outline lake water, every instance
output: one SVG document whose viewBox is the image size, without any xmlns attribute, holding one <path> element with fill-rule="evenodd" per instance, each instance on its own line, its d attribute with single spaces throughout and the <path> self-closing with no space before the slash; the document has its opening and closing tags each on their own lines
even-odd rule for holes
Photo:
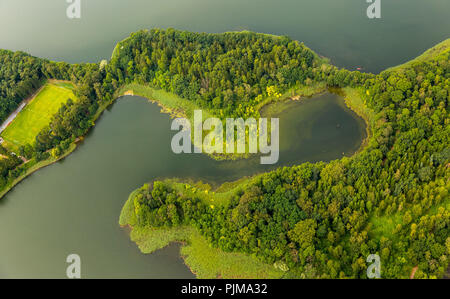
<svg viewBox="0 0 450 299">
<path fill-rule="evenodd" d="M 135 244 L 130 241 L 126 230 L 118 227 L 118 218 L 122 206 L 132 190 L 153 179 L 167 177 L 194 178 L 213 183 L 219 183 L 281 166 L 308 161 L 328 160 L 352 154 L 359 146 L 365 134 L 363 121 L 343 106 L 343 100 L 332 94 L 327 94 L 298 102 L 283 103 L 289 108 L 279 115 L 280 119 L 280 162 L 274 166 L 260 165 L 257 158 L 246 160 L 217 162 L 204 155 L 196 154 L 175 155 L 170 148 L 171 137 L 176 133 L 170 130 L 171 120 L 167 114 L 162 114 L 159 107 L 142 98 L 129 96 L 122 97 L 101 117 L 96 126 L 76 151 L 63 161 L 38 171 L 14 188 L 0 203 L 0 277 L 64 277 L 66 265 L 65 258 L 72 253 L 78 253 L 82 260 L 82 277 L 193 277 L 180 258 L 175 245 L 151 255 L 142 255 Z"/>
<path fill-rule="evenodd" d="M 15 50 L 23 50 L 37 56 L 70 62 L 94 62 L 110 57 L 116 42 L 126 37 L 132 32 L 142 29 L 157 27 L 165 28 L 169 27 L 198 32 L 220 32 L 246 29 L 260 32 L 286 35 L 303 42 L 320 54 L 330 58 L 334 64 L 352 69 L 363 67 L 365 71 L 376 72 L 411 59 L 437 43 L 449 37 L 450 19 L 448 15 L 450 8 L 450 0 L 381 0 L 381 19 L 368 19 L 366 12 L 368 5 L 365 0 L 161 0 L 81 0 L 81 19 L 68 19 L 66 15 L 67 2 L 63 0 L 0 0 L 0 48 Z"/>
<path fill-rule="evenodd" d="M 102 117 L 81 146 L 71 155 L 63 161 L 39 171 L 21 183 L 0 202 L 0 277 L 65 277 L 66 257 L 73 252 L 82 256 L 82 277 L 175 278 L 193 277 L 178 255 L 178 246 L 174 245 L 150 255 L 143 255 L 128 238 L 127 231 L 118 227 L 118 218 L 122 207 L 130 192 L 144 183 L 156 178 L 171 177 L 194 178 L 217 183 L 268 170 L 269 166 L 261 166 L 256 159 L 231 162 L 216 162 L 203 155 L 174 155 L 170 149 L 170 120 L 167 114 L 161 114 L 158 107 L 141 98 L 126 96 L 117 101 Z M 155 27 L 170 27 L 195 31 L 218 32 L 244 29 L 290 36 L 301 41 L 322 55 L 330 57 L 335 64 L 352 69 L 360 67 L 373 72 L 407 61 L 448 36 L 450 2 L 435 0 L 426 1 L 412 0 L 382 1 L 382 20 L 368 20 L 365 14 L 366 1 L 299 0 L 281 1 L 257 0 L 240 1 L 192 0 L 149 1 L 139 0 L 82 0 L 81 20 L 70 20 L 65 16 L 66 2 L 58 0 L 0 0 L 0 48 L 26 51 L 36 56 L 71 62 L 88 62 L 110 57 L 114 44 L 136 30 Z M 298 102 L 283 103 L 286 109 L 280 115 L 280 165 L 290 165 L 306 161 L 327 161 L 351 154 L 357 149 L 365 135 L 363 121 L 343 106 L 343 100 L 332 94 L 326 94 L 319 97 Z"/>
</svg>

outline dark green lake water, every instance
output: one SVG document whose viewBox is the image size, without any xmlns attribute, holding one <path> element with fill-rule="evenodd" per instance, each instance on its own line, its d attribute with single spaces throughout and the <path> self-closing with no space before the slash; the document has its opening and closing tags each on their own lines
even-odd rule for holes
<svg viewBox="0 0 450 299">
<path fill-rule="evenodd" d="M 193 277 L 179 257 L 178 246 L 174 245 L 151 255 L 142 255 L 135 244 L 130 241 L 126 230 L 118 227 L 118 218 L 121 209 L 130 192 L 151 179 L 169 177 L 194 178 L 213 183 L 220 183 L 277 167 L 308 161 L 328 160 L 352 154 L 359 146 L 365 134 L 363 121 L 343 106 L 343 100 L 332 94 L 326 94 L 319 97 L 280 104 L 286 109 L 279 115 L 280 119 L 280 159 L 277 165 L 260 165 L 258 158 L 246 160 L 217 162 L 204 155 L 196 154 L 177 155 L 171 152 L 170 144 L 174 131 L 170 130 L 171 120 L 167 114 L 160 113 L 160 108 L 143 98 L 127 96 L 121 98 L 101 117 L 96 126 L 76 151 L 63 161 L 38 171 L 14 188 L 0 203 L 0 277 L 64 277 L 66 267 L 65 258 L 72 253 L 80 254 L 82 262 L 82 277 Z"/>
<path fill-rule="evenodd" d="M 151 255 L 143 255 L 129 239 L 126 231 L 118 226 L 118 217 L 122 206 L 131 191 L 152 179 L 166 177 L 194 178 L 217 183 L 268 170 L 255 159 L 231 162 L 216 162 L 203 155 L 174 155 L 170 149 L 171 132 L 169 116 L 161 113 L 156 105 L 137 97 L 123 97 L 101 117 L 94 129 L 79 148 L 65 160 L 39 171 L 22 182 L 0 202 L 0 277 L 65 277 L 66 257 L 72 253 L 81 255 L 82 277 L 132 277 L 165 278 L 193 277 L 178 255 L 178 246 L 174 245 Z M 97 61 L 110 56 L 116 42 L 139 29 L 157 27 L 172 27 L 194 31 L 218 32 L 243 29 L 290 36 L 301 41 L 322 55 L 330 57 L 335 64 L 352 69 L 360 67 L 373 72 L 407 61 L 448 36 L 450 1 L 438 0 L 423 1 L 415 0 L 383 1 L 381 20 L 368 20 L 365 14 L 366 1 L 299 0 L 281 1 L 257 0 L 240 1 L 194 0 L 149 1 L 139 0 L 82 0 L 82 19 L 70 20 L 65 16 L 66 2 L 58 0 L 0 0 L 0 48 L 27 51 L 36 56 L 71 62 Z M 330 93 L 300 102 L 283 103 L 286 108 L 280 116 L 281 154 L 278 166 L 321 160 L 327 161 L 351 154 L 357 149 L 365 135 L 363 121 L 343 106 L 342 99 Z"/>
</svg>

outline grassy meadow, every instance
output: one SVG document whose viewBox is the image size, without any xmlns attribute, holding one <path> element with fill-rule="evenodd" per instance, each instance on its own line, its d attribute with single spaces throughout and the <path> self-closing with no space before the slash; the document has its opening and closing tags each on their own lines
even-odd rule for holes
<svg viewBox="0 0 450 299">
<path fill-rule="evenodd" d="M 43 88 L 17 116 L 7 128 L 2 132 L 1 137 L 5 140 L 5 144 L 9 149 L 17 151 L 19 147 L 28 144 L 33 144 L 38 133 L 46 126 L 50 123 L 52 117 L 60 108 L 62 104 L 66 103 L 69 98 L 75 101 L 76 97 L 73 93 L 73 85 L 65 82 L 48 82 Z"/>
</svg>

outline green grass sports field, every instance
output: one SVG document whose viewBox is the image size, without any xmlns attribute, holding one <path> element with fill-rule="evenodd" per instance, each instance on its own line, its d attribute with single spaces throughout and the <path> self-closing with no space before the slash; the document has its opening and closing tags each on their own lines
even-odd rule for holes
<svg viewBox="0 0 450 299">
<path fill-rule="evenodd" d="M 73 84 L 62 82 L 51 82 L 46 84 L 40 92 L 36 96 L 17 116 L 1 135 L 5 141 L 5 145 L 12 150 L 17 150 L 20 146 L 28 144 L 33 144 L 38 133 L 46 126 L 50 123 L 52 117 L 60 108 L 62 104 L 66 103 L 69 98 L 75 101 L 76 97 L 73 93 Z"/>
</svg>

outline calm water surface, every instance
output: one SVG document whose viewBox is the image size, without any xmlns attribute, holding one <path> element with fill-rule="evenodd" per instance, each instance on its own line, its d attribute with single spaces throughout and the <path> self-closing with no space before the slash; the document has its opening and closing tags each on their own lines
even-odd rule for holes
<svg viewBox="0 0 450 299">
<path fill-rule="evenodd" d="M 448 15 L 450 8 L 450 0 L 382 0 L 381 19 L 373 20 L 367 18 L 366 11 L 368 5 L 365 0 L 170 0 L 81 0 L 81 19 L 71 20 L 66 17 L 67 2 L 63 0 L 0 0 L 0 48 L 26 51 L 41 57 L 72 62 L 95 62 L 105 58 L 109 58 L 116 43 L 136 30 L 157 27 L 165 28 L 170 27 L 199 32 L 220 32 L 246 29 L 260 32 L 286 35 L 303 42 L 320 54 L 330 58 L 336 65 L 354 69 L 359 66 L 370 72 L 378 72 L 388 67 L 402 63 L 413 58 L 435 44 L 449 37 L 450 19 Z"/>
<path fill-rule="evenodd" d="M 232 162 L 216 162 L 203 155 L 174 155 L 170 149 L 170 119 L 156 106 L 139 97 L 123 97 L 105 113 L 81 146 L 65 160 L 39 171 L 21 183 L 0 202 L 0 277 L 65 277 L 66 256 L 75 252 L 82 257 L 82 277 L 115 277 L 186 278 L 193 277 L 178 255 L 178 246 L 174 245 L 150 255 L 143 255 L 129 239 L 126 231 L 117 226 L 118 218 L 122 206 L 131 191 L 152 179 L 170 177 L 194 178 L 217 183 L 267 170 L 271 167 L 262 167 L 256 159 Z M 362 67 L 367 71 L 376 72 L 411 59 L 430 47 L 448 37 L 450 0 L 410 0 L 382 1 L 382 20 L 368 20 L 365 14 L 366 1 L 304 0 L 229 0 L 225 1 L 213 0 L 82 0 L 82 19 L 70 21 L 66 16 L 66 0 L 0 0 L 0 48 L 25 51 L 40 57 L 71 62 L 94 62 L 109 57 L 116 43 L 136 30 L 155 27 L 171 27 L 193 31 L 214 32 L 247 29 L 255 31 L 290 36 L 305 43 L 320 54 L 331 58 L 334 64 L 352 69 Z M 332 94 L 327 94 L 305 101 L 284 103 L 284 110 L 280 115 L 281 156 L 278 166 L 295 164 L 307 161 L 327 161 L 351 154 L 357 149 L 365 135 L 363 121 L 343 106 L 343 100 Z"/>
<path fill-rule="evenodd" d="M 178 247 L 174 245 L 151 255 L 143 255 L 129 239 L 126 231 L 118 226 L 118 218 L 121 209 L 130 192 L 149 180 L 166 177 L 194 178 L 213 183 L 218 183 L 282 166 L 308 161 L 328 160 L 340 157 L 345 153 L 349 155 L 358 148 L 365 135 L 363 122 L 352 112 L 344 107 L 341 99 L 331 93 L 298 102 L 285 103 L 287 109 L 279 115 L 280 119 L 280 162 L 274 166 L 261 166 L 258 158 L 239 161 L 217 162 L 204 155 L 194 154 L 175 155 L 170 148 L 170 142 L 174 132 L 170 131 L 171 120 L 168 115 L 160 113 L 160 108 L 143 98 L 127 96 L 119 99 L 102 117 L 81 146 L 65 160 L 37 172 L 22 182 L 0 202 L 0 277 L 64 277 L 66 265 L 65 258 L 73 252 L 82 256 L 82 277 L 193 277 L 178 255 Z"/>
</svg>

